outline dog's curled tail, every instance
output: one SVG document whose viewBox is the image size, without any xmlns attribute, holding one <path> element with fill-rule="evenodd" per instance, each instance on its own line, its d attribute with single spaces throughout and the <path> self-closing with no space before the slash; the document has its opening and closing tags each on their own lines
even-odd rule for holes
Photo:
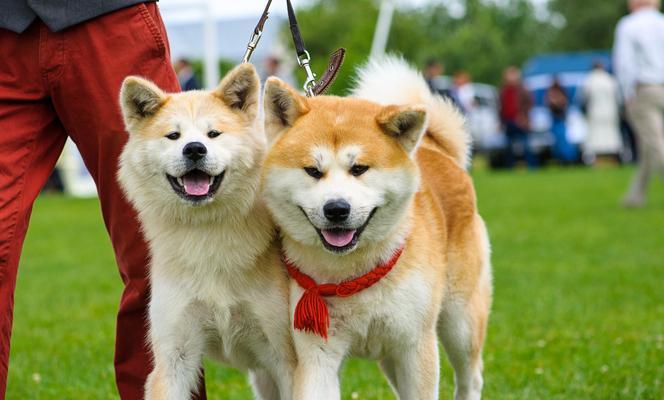
<svg viewBox="0 0 664 400">
<path fill-rule="evenodd" d="M 422 75 L 401 57 L 387 56 L 369 62 L 358 69 L 357 76 L 352 95 L 361 98 L 382 104 L 421 104 L 426 105 L 428 112 L 428 121 L 427 132 L 442 148 L 464 168 L 468 166 L 471 144 L 471 139 L 465 129 L 465 120 L 456 107 L 450 101 L 432 93 Z"/>
</svg>

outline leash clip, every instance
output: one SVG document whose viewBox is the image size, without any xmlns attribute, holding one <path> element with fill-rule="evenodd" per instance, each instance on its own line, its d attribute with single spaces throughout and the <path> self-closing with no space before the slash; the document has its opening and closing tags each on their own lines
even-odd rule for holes
<svg viewBox="0 0 664 400">
<path fill-rule="evenodd" d="M 256 48 L 263 33 L 264 26 L 269 16 L 269 9 L 271 5 L 272 0 L 268 0 L 265 7 L 263 12 L 253 32 L 249 42 L 243 58 L 242 63 L 248 63 L 253 53 Z"/>
<path fill-rule="evenodd" d="M 313 97 L 315 93 L 314 92 L 314 88 L 316 85 L 316 76 L 311 69 L 310 64 L 310 56 L 308 51 L 304 50 L 304 54 L 297 56 L 298 65 L 304 69 L 307 75 L 306 80 L 303 87 L 308 97 Z"/>
<path fill-rule="evenodd" d="M 253 33 L 249 42 L 243 58 L 242 63 L 248 63 L 252 55 L 258 44 L 263 32 L 262 30 L 258 30 Z"/>
</svg>

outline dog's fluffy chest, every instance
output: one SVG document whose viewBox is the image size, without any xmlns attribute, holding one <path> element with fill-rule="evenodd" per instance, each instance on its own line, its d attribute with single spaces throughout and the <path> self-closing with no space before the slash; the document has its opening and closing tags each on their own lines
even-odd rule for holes
<svg viewBox="0 0 664 400">
<path fill-rule="evenodd" d="M 410 274 L 397 281 L 386 278 L 374 286 L 352 296 L 344 298 L 335 297 L 327 298 L 330 315 L 330 336 L 337 336 L 348 342 L 351 355 L 379 360 L 389 354 L 395 346 L 409 341 L 418 336 L 422 328 L 423 322 L 427 317 L 431 288 L 420 274 Z"/>
<path fill-rule="evenodd" d="M 240 368 L 266 367 L 259 358 L 261 353 L 270 353 L 265 321 L 267 315 L 287 315 L 285 284 L 279 284 L 278 278 L 285 279 L 284 275 L 265 264 L 270 250 L 270 231 L 247 224 L 232 225 L 186 226 L 168 231 L 162 230 L 158 236 L 151 239 L 153 254 L 151 278 L 153 288 L 152 309 L 167 312 L 174 309 L 180 309 L 182 324 L 192 320 L 206 333 L 206 355 Z M 287 333 L 288 325 L 284 321 L 282 330 Z"/>
<path fill-rule="evenodd" d="M 220 270 L 238 273 L 242 270 L 253 266 L 257 257 L 268 247 L 272 232 L 262 227 L 262 221 L 255 219 L 247 219 L 229 223 L 223 222 L 194 225 L 182 225 L 167 228 L 159 227 L 153 236 L 148 228 L 154 261 L 164 260 L 153 264 L 153 273 L 160 273 L 160 270 L 168 269 L 166 273 L 175 274 L 181 271 L 191 276 L 191 280 L 203 282 L 208 280 L 211 271 Z"/>
</svg>

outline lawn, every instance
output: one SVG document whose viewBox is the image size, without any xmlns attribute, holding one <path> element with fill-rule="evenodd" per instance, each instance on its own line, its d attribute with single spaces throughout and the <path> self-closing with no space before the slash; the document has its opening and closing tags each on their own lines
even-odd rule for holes
<svg viewBox="0 0 664 400">
<path fill-rule="evenodd" d="M 627 185 L 632 169 L 601 169 L 553 169 L 539 172 L 493 173 L 481 171 L 474 174 L 481 212 L 487 222 L 492 237 L 495 295 L 485 352 L 485 399 L 664 399 L 664 186 L 655 183 L 647 207 L 635 211 L 618 208 L 618 199 Z M 122 287 L 95 200 L 79 200 L 43 195 L 36 204 L 19 272 L 7 399 L 117 399 L 112 368 L 115 313 Z M 394 399 L 392 393 L 374 363 L 351 359 L 342 372 L 343 398 L 372 399 Z M 250 391 L 242 374 L 211 363 L 205 365 L 210 399 L 251 399 Z M 451 399 L 453 391 L 452 371 L 444 360 L 440 398 Z"/>
</svg>

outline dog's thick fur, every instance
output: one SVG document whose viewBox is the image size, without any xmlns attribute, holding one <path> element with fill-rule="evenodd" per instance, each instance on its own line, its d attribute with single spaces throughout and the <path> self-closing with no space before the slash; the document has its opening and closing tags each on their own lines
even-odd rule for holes
<svg viewBox="0 0 664 400">
<path fill-rule="evenodd" d="M 264 131 L 258 120 L 259 79 L 252 65 L 244 64 L 231 71 L 215 90 L 168 94 L 144 79 L 131 76 L 124 81 L 121 92 L 121 105 L 129 140 L 121 156 L 119 181 L 138 212 L 151 252 L 150 278 L 149 339 L 154 356 L 155 367 L 146 384 L 146 399 L 188 399 L 196 388 L 204 354 L 249 371 L 257 398 L 290 399 L 295 360 L 287 314 L 287 277 L 279 262 L 279 252 L 274 240 L 274 228 L 267 212 L 258 196 L 260 173 L 266 146 Z M 167 179 L 182 177 L 194 168 L 222 180 L 216 193 L 192 199 L 176 192 L 174 184 Z M 191 161 L 183 153 L 184 146 L 194 142 L 202 143 L 208 151 L 200 160 Z"/>
<path fill-rule="evenodd" d="M 422 77 L 399 59 L 388 59 L 372 64 L 361 71 L 354 98 L 323 96 L 306 99 L 277 78 L 268 79 L 265 89 L 266 132 L 271 143 L 263 173 L 264 196 L 282 235 L 284 251 L 294 264 L 318 283 L 337 283 L 362 275 L 405 245 L 403 253 L 392 271 L 374 285 L 348 298 L 326 297 L 330 312 L 330 334 L 328 340 L 312 333 L 294 330 L 294 342 L 299 361 L 294 380 L 294 399 L 340 399 L 338 372 L 343 359 L 349 355 L 377 359 L 399 399 L 434 399 L 438 397 L 439 373 L 438 337 L 442 342 L 455 372 L 456 399 L 480 399 L 482 384 L 482 351 L 491 299 L 491 280 L 489 244 L 486 228 L 478 213 L 472 181 L 465 170 L 470 145 L 461 117 L 451 104 L 431 94 Z M 329 222 L 323 206 L 332 200 L 343 200 L 350 205 L 350 215 L 342 225 Z M 345 247 L 333 248 L 322 233 L 336 229 L 361 235 Z M 304 290 L 291 280 L 291 314 Z"/>
</svg>

